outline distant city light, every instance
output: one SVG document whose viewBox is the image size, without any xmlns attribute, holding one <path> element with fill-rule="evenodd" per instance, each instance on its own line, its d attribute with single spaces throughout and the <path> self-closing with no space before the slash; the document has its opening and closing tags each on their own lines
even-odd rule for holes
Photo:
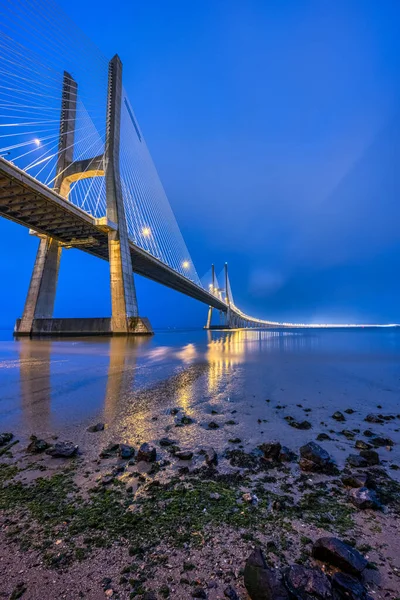
<svg viewBox="0 0 400 600">
<path fill-rule="evenodd" d="M 37 138 L 36 137 L 33 141 L 36 146 L 39 147 L 41 144 L 40 140 Z"/>
<path fill-rule="evenodd" d="M 189 261 L 185 260 L 182 264 L 182 266 L 184 269 L 188 269 L 190 265 Z"/>
<path fill-rule="evenodd" d="M 150 228 L 148 227 L 144 227 L 142 230 L 142 232 L 143 236 L 148 237 L 150 236 L 151 232 Z"/>
</svg>

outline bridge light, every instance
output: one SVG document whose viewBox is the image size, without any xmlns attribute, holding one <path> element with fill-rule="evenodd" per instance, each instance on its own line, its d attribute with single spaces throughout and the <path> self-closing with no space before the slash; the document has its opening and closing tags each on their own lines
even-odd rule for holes
<svg viewBox="0 0 400 600">
<path fill-rule="evenodd" d="M 40 140 L 37 138 L 36 137 L 33 141 L 36 146 L 39 147 L 41 144 Z"/>
<path fill-rule="evenodd" d="M 188 269 L 190 265 L 189 261 L 185 260 L 184 262 L 183 260 L 182 266 L 184 269 Z"/>
<path fill-rule="evenodd" d="M 151 231 L 149 227 L 144 227 L 142 230 L 142 235 L 145 237 L 149 237 L 151 233 Z"/>
</svg>

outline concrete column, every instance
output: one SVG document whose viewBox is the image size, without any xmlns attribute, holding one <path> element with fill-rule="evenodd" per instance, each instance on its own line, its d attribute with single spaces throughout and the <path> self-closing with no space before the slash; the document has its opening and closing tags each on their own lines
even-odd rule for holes
<svg viewBox="0 0 400 600">
<path fill-rule="evenodd" d="M 54 308 L 61 252 L 61 247 L 57 241 L 49 237 L 41 237 L 22 318 L 18 330 L 19 334 L 30 334 L 32 330 L 33 320 L 37 318 L 52 318 Z M 64 172 L 73 160 L 73 146 L 74 142 L 77 95 L 77 85 L 69 73 L 64 72 L 61 104 L 58 157 L 56 168 L 56 178 L 54 184 L 54 190 L 59 194 Z"/>
<path fill-rule="evenodd" d="M 30 334 L 32 329 L 33 319 L 38 318 L 51 318 L 53 313 L 61 252 L 61 248 L 57 242 L 51 238 L 40 238 L 40 242 L 31 279 L 23 314 L 19 328 L 17 333 Z"/>
<path fill-rule="evenodd" d="M 107 217 L 118 225 L 118 230 L 109 232 L 108 236 L 112 316 L 112 333 L 128 334 L 130 328 L 130 322 L 138 317 L 138 308 L 134 283 L 126 219 L 120 177 L 120 132 L 122 89 L 122 63 L 116 54 L 109 64 L 108 98 L 107 113 L 107 132 L 105 158 L 106 193 L 107 207 Z"/>
</svg>

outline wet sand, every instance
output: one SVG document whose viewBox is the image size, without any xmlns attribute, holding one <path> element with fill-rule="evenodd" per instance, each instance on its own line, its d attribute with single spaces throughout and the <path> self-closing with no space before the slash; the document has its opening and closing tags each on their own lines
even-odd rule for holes
<svg viewBox="0 0 400 600">
<path fill-rule="evenodd" d="M 382 468 L 394 479 L 399 478 L 400 404 L 400 333 L 394 330 L 326 331 L 268 331 L 158 333 L 153 339 L 0 341 L 1 431 L 11 431 L 20 442 L 11 448 L 12 457 L 3 457 L 4 464 L 18 465 L 17 480 L 28 486 L 39 477 L 48 478 L 65 470 L 68 459 L 54 459 L 44 454 L 32 456 L 25 451 L 32 433 L 54 444 L 53 436 L 79 444 L 80 455 L 74 462 L 74 480 L 83 496 L 116 466 L 116 458 L 99 459 L 100 451 L 111 443 L 132 445 L 136 450 L 144 441 L 155 445 L 161 469 L 155 473 L 138 473 L 136 465 L 127 466 L 114 479 L 132 488 L 132 501 L 156 479 L 163 485 L 175 477 L 195 485 L 205 458 L 199 450 L 212 445 L 219 457 L 218 471 L 221 475 L 244 471 L 233 464 L 226 452 L 236 448 L 247 455 L 265 441 L 278 440 L 298 455 L 300 447 L 325 432 L 331 439 L 318 442 L 331 454 L 339 469 L 344 469 L 348 455 L 356 453 L 355 440 L 369 441 L 364 431 L 392 439 L 393 445 L 378 448 Z M 321 524 L 316 517 L 303 520 L 298 512 L 290 515 L 291 531 L 286 527 L 287 547 L 273 526 L 260 527 L 257 519 L 251 524 L 251 536 L 245 527 L 213 522 L 198 525 L 203 544 L 182 546 L 166 538 L 137 562 L 146 574 L 146 586 L 163 598 L 162 585 L 169 587 L 171 598 L 191 598 L 192 581 L 198 581 L 207 591 L 208 599 L 223 598 L 225 586 L 232 584 L 241 598 L 247 598 L 240 572 L 255 540 L 267 547 L 272 535 L 281 548 L 276 564 L 287 564 L 307 555 L 307 546 L 300 538 L 313 539 L 334 528 L 343 537 L 342 523 Z M 8 580 L 4 593 L 10 594 L 20 579 L 28 586 L 23 598 L 103 598 L 111 588 L 114 597 L 129 598 L 136 587 L 121 572 L 131 561 L 128 542 L 112 544 L 108 549 L 93 549 L 83 560 L 52 568 L 43 560 L 42 550 L 18 547 L 18 536 L 9 535 L 8 511 L 4 513 L 0 535 L 2 539 L 0 568 Z M 370 560 L 379 564 L 379 575 L 370 571 L 370 592 L 377 598 L 400 597 L 397 506 L 377 512 L 369 510 L 352 513 L 353 524 L 347 535 L 369 549 Z M 300 502 L 299 467 L 296 461 L 268 473 L 273 481 L 263 483 L 267 494 L 281 494 L 292 487 L 294 503 Z M 168 435 L 182 449 L 195 452 L 192 461 L 177 460 L 158 441 Z M 249 479 L 233 486 L 240 506 L 241 495 L 259 483 L 258 467 Z M 322 475 L 310 474 L 311 485 L 331 487 L 331 479 Z M 395 416 L 379 424 L 364 421 L 369 413 Z M 292 421 L 308 421 L 312 427 L 304 431 L 291 426 Z M 105 431 L 89 433 L 86 427 L 104 421 Z M 184 413 L 194 423 L 176 428 L 176 421 Z M 158 565 L 148 556 L 155 553 L 166 557 Z M 334 411 L 342 411 L 345 421 L 333 420 Z M 211 483 L 224 490 L 227 482 L 216 479 Z M 103 577 L 112 578 L 111 587 L 104 589 Z M 183 563 L 191 561 L 196 567 L 185 572 Z M 204 483 L 204 494 L 210 493 L 210 484 Z M 61 535 L 60 547 L 69 546 Z M 180 408 L 179 414 L 170 414 L 173 408 Z M 18 552 L 18 570 L 13 556 Z M 285 513 L 279 515 L 283 525 Z"/>
</svg>

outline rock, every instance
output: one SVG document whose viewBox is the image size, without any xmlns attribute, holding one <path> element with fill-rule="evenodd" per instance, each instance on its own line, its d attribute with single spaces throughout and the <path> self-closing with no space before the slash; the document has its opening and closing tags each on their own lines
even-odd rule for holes
<svg viewBox="0 0 400 600">
<path fill-rule="evenodd" d="M 312 426 L 311 423 L 306 420 L 300 421 L 298 421 L 292 417 L 288 416 L 285 419 L 291 427 L 301 430 L 306 430 L 311 429 Z"/>
<path fill-rule="evenodd" d="M 310 442 L 300 448 L 300 453 L 301 457 L 300 462 L 300 468 L 305 471 L 312 471 L 330 474 L 336 471 L 335 465 L 328 452 L 314 442 Z"/>
<path fill-rule="evenodd" d="M 273 441 L 271 442 L 267 442 L 260 445 L 259 448 L 263 453 L 265 458 L 277 460 L 279 457 L 281 450 L 282 447 L 279 441 Z"/>
<path fill-rule="evenodd" d="M 170 414 L 174 416 L 178 414 L 181 409 L 180 407 L 174 407 L 170 409 Z"/>
<path fill-rule="evenodd" d="M 295 453 L 293 452 L 288 448 L 284 446 L 283 445 L 279 454 L 279 461 L 284 462 L 290 462 L 296 460 L 297 457 Z"/>
<path fill-rule="evenodd" d="M 379 454 L 374 450 L 363 450 L 359 453 L 361 457 L 366 460 L 367 464 L 370 466 L 377 465 L 380 463 Z"/>
<path fill-rule="evenodd" d="M 336 411 L 331 417 L 337 421 L 338 421 L 342 422 L 346 420 L 344 416 L 340 411 Z"/>
<path fill-rule="evenodd" d="M 368 414 L 364 420 L 367 422 L 381 424 L 385 421 L 381 415 L 372 414 Z"/>
<path fill-rule="evenodd" d="M 263 554 L 260 548 L 256 548 L 247 559 L 244 570 L 244 583 L 251 600 L 289 600 L 289 594 L 283 582 L 282 576 L 278 570 L 268 568 L 265 561 Z"/>
<path fill-rule="evenodd" d="M 218 464 L 218 456 L 214 448 L 211 447 L 206 449 L 205 454 L 205 461 L 208 466 L 217 466 Z"/>
<path fill-rule="evenodd" d="M 122 459 L 129 459 L 134 456 L 135 452 L 135 450 L 132 446 L 125 444 L 120 444 L 119 447 L 119 454 Z"/>
<path fill-rule="evenodd" d="M 259 501 L 258 497 L 254 494 L 250 493 L 244 493 L 242 496 L 242 500 L 246 503 L 251 504 L 254 506 L 256 506 L 257 505 Z"/>
<path fill-rule="evenodd" d="M 348 430 L 342 430 L 340 433 L 346 437 L 347 439 L 352 440 L 354 439 L 355 435 L 356 434 L 352 431 Z"/>
<path fill-rule="evenodd" d="M 58 442 L 46 450 L 46 454 L 47 454 L 55 458 L 60 457 L 67 458 L 72 457 L 76 455 L 79 447 L 72 442 L 69 441 L 65 442 Z"/>
<path fill-rule="evenodd" d="M 363 434 L 364 436 L 369 438 L 375 436 L 375 434 L 370 430 L 368 429 L 363 432 Z"/>
<path fill-rule="evenodd" d="M 356 440 L 355 444 L 355 448 L 359 449 L 360 450 L 367 450 L 371 448 L 372 447 L 370 443 L 363 441 L 365 440 Z"/>
<path fill-rule="evenodd" d="M 1 433 L 0 436 L 0 447 L 5 445 L 11 441 L 13 437 L 14 437 L 12 433 Z"/>
<path fill-rule="evenodd" d="M 287 569 L 284 576 L 286 585 L 291 595 L 297 600 L 309 600 L 313 599 L 324 600 L 331 600 L 332 596 L 331 584 L 327 576 L 319 568 L 307 568 L 301 565 L 294 564 Z"/>
<path fill-rule="evenodd" d="M 178 427 L 193 424 L 194 422 L 194 420 L 190 417 L 184 414 L 184 415 L 175 418 L 175 426 Z"/>
<path fill-rule="evenodd" d="M 205 599 L 207 598 L 207 594 L 205 590 L 204 589 L 200 587 L 196 587 L 192 592 L 191 596 L 194 598 L 198 598 Z"/>
<path fill-rule="evenodd" d="M 100 422 L 96 424 L 88 427 L 87 430 L 89 432 L 96 432 L 103 431 L 105 427 L 105 424 L 101 422 Z"/>
<path fill-rule="evenodd" d="M 351 466 L 356 468 L 360 468 L 368 466 L 368 465 L 367 461 L 361 456 L 352 454 L 347 457 L 346 462 Z"/>
<path fill-rule="evenodd" d="M 392 439 L 386 437 L 376 436 L 371 439 L 371 444 L 375 447 L 390 447 L 394 445 L 394 443 Z"/>
<path fill-rule="evenodd" d="M 322 537 L 315 542 L 312 549 L 312 553 L 313 557 L 323 562 L 327 562 L 341 569 L 346 572 L 359 577 L 366 567 L 368 562 L 363 555 L 359 553 L 356 549 L 335 537 Z"/>
<path fill-rule="evenodd" d="M 368 475 L 364 473 L 350 473 L 342 476 L 342 482 L 346 487 L 357 488 L 366 487 L 368 479 Z"/>
<path fill-rule="evenodd" d="M 215 492 L 216 493 L 212 493 L 214 492 L 210 493 L 209 498 L 212 500 L 219 500 L 221 496 L 219 496 L 221 495 Z"/>
<path fill-rule="evenodd" d="M 151 446 L 147 443 L 143 443 L 140 447 L 138 451 L 137 458 L 137 462 L 142 462 L 140 461 L 149 462 L 155 462 L 156 460 L 156 448 L 152 446 Z"/>
<path fill-rule="evenodd" d="M 27 451 L 31 453 L 36 454 L 43 452 L 48 449 L 50 445 L 45 441 L 45 440 L 37 438 L 34 434 L 30 438 L 31 441 L 27 448 Z"/>
<path fill-rule="evenodd" d="M 119 449 L 119 444 L 117 444 L 111 443 L 113 444 L 109 444 L 106 448 L 101 451 L 100 456 L 102 458 L 109 458 L 113 456 L 115 456 Z"/>
<path fill-rule="evenodd" d="M 336 572 L 332 578 L 332 587 L 334 595 L 334 600 L 366 600 L 367 594 L 363 585 L 353 576 L 340 572 Z"/>
<path fill-rule="evenodd" d="M 351 408 L 349 408 L 343 411 L 347 414 L 353 414 L 355 411 Z"/>
<path fill-rule="evenodd" d="M 188 450 L 184 451 L 179 451 L 175 453 L 175 457 L 181 460 L 188 461 L 192 459 L 193 457 L 193 452 Z"/>
<path fill-rule="evenodd" d="M 230 600 L 240 600 L 240 599 L 236 591 L 232 586 L 228 585 L 229 586 L 225 588 L 224 592 L 224 596 Z"/>
<path fill-rule="evenodd" d="M 160 446 L 164 447 L 168 447 L 176 444 L 176 441 L 171 439 L 167 437 L 164 437 L 159 440 L 159 442 Z"/>
<path fill-rule="evenodd" d="M 235 444 L 239 444 L 243 441 L 239 438 L 232 438 L 228 440 L 229 442 L 230 443 Z"/>
<path fill-rule="evenodd" d="M 148 592 L 145 592 L 142 598 L 142 600 L 157 600 L 157 596 L 156 596 L 155 592 L 151 591 L 146 591 Z"/>
<path fill-rule="evenodd" d="M 317 441 L 327 441 L 332 439 L 328 434 L 324 433 L 319 433 L 317 437 Z"/>
<path fill-rule="evenodd" d="M 210 430 L 214 430 L 219 428 L 220 427 L 216 422 L 212 421 L 208 423 L 207 428 Z"/>
<path fill-rule="evenodd" d="M 362 510 L 367 509 L 380 510 L 382 506 L 377 496 L 375 491 L 371 490 L 366 487 L 362 487 L 360 488 L 352 489 L 349 494 L 350 500 L 357 508 Z"/>
</svg>

